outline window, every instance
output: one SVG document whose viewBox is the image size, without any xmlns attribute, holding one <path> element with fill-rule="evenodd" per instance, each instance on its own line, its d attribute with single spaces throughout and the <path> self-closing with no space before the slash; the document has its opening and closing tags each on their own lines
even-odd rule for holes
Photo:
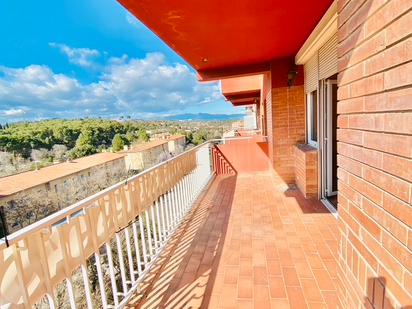
<svg viewBox="0 0 412 309">
<path fill-rule="evenodd" d="M 317 96 L 317 92 L 316 90 L 312 92 L 307 94 L 307 134 L 308 144 L 313 146 L 316 147 L 318 146 L 318 133 L 317 129 L 318 125 L 318 116 L 317 109 L 318 111 Z"/>
</svg>

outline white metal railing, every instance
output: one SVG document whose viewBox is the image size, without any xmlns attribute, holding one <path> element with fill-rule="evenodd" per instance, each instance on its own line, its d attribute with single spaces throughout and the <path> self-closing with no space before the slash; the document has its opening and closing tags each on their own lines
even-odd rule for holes
<svg viewBox="0 0 412 309">
<path fill-rule="evenodd" d="M 213 175 L 211 155 L 211 143 L 207 142 L 153 167 L 45 218 L 8 236 L 8 246 L 2 238 L 0 244 L 0 308 L 30 308 L 34 306 L 41 308 L 79 307 L 96 308 L 122 308 L 127 304 L 177 228 L 191 209 L 200 192 L 205 188 Z"/>
</svg>

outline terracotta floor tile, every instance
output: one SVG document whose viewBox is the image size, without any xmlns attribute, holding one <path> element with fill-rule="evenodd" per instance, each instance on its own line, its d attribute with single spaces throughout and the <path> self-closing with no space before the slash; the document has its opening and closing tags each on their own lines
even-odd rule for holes
<svg viewBox="0 0 412 309">
<path fill-rule="evenodd" d="M 281 309 L 286 308 L 336 308 L 337 299 L 333 281 L 336 276 L 336 260 L 339 234 L 336 221 L 331 214 L 324 211 L 323 205 L 315 201 L 305 200 L 298 191 L 290 190 L 285 194 L 286 185 L 272 175 L 263 173 L 219 176 L 215 179 L 189 215 L 187 220 L 178 230 L 154 267 L 152 272 L 141 285 L 141 292 L 132 299 L 129 307 L 146 308 L 231 308 L 235 309 L 250 308 L 258 309 L 271 308 Z"/>
<path fill-rule="evenodd" d="M 236 306 L 237 294 L 237 286 L 235 285 L 227 285 L 225 284 L 222 288 L 222 292 L 220 296 L 219 306 L 224 307 Z"/>
<path fill-rule="evenodd" d="M 289 301 L 286 299 L 271 299 L 271 308 L 274 309 L 288 309 L 290 308 Z"/>
<path fill-rule="evenodd" d="M 266 260 L 265 251 L 263 250 L 257 250 L 253 252 L 252 259 L 253 266 L 265 266 L 266 264 Z"/>
<path fill-rule="evenodd" d="M 284 282 L 283 277 L 269 277 L 269 281 L 270 293 L 271 298 L 285 298 L 287 297 L 286 292 L 286 287 Z"/>
<path fill-rule="evenodd" d="M 238 288 L 238 298 L 252 298 L 253 294 L 253 282 L 252 277 L 245 277 L 241 276 L 243 277 L 239 277 Z"/>
<path fill-rule="evenodd" d="M 307 253 L 306 258 L 309 264 L 312 269 L 324 269 L 325 267 L 319 254 L 317 253 L 313 253 L 315 254 L 308 254 Z"/>
<path fill-rule="evenodd" d="M 338 299 L 336 291 L 323 291 L 321 292 L 326 303 L 329 309 L 330 308 L 338 308 Z"/>
<path fill-rule="evenodd" d="M 224 283 L 227 284 L 237 284 L 239 275 L 239 267 L 235 266 L 227 266 L 225 272 L 224 279 Z"/>
<path fill-rule="evenodd" d="M 308 302 L 323 302 L 323 299 L 318 286 L 317 285 L 316 280 L 312 279 L 301 279 L 301 283 L 303 291 L 305 297 Z"/>
<path fill-rule="evenodd" d="M 314 276 L 312 271 L 309 265 L 306 261 L 298 261 L 300 262 L 295 262 L 295 266 L 297 274 L 300 279 L 304 278 L 309 279 L 314 279 Z"/>
<path fill-rule="evenodd" d="M 282 270 L 283 275 L 286 287 L 287 286 L 300 286 L 299 278 L 298 277 L 295 267 L 283 267 Z"/>
<path fill-rule="evenodd" d="M 270 309 L 271 307 L 270 299 L 269 288 L 266 286 L 255 285 L 254 288 L 254 298 L 253 296 L 254 304 L 254 308 L 261 308 L 263 309 L 268 308 Z"/>
<path fill-rule="evenodd" d="M 249 259 L 240 259 L 239 271 L 239 275 L 244 276 L 248 276 L 252 277 L 253 273 L 253 269 L 252 260 L 251 258 Z"/>
<path fill-rule="evenodd" d="M 242 300 L 237 300 L 237 304 L 236 305 L 237 309 L 254 309 L 254 305 L 252 300 L 248 300 L 240 299 Z M 211 308 L 213 308 L 212 306 Z"/>
<path fill-rule="evenodd" d="M 309 302 L 308 304 L 308 308 L 311 309 L 327 309 L 327 305 L 325 303 L 315 302 Z"/>
<path fill-rule="evenodd" d="M 268 275 L 271 276 L 280 276 L 282 275 L 281 264 L 280 266 L 280 261 L 276 260 L 267 260 L 267 265 Z"/>
<path fill-rule="evenodd" d="M 300 287 L 289 286 L 288 288 L 287 286 L 287 292 L 290 305 L 290 309 L 302 309 L 307 308 L 307 304 L 304 297 L 302 290 Z"/>
<path fill-rule="evenodd" d="M 322 290 L 335 290 L 335 286 L 334 283 L 330 277 L 328 272 L 324 269 L 314 269 L 313 272 L 316 280 L 321 291 Z"/>
<path fill-rule="evenodd" d="M 253 280 L 255 285 L 258 284 L 266 285 L 268 284 L 267 273 L 267 268 L 263 266 L 257 266 L 253 267 Z"/>
</svg>

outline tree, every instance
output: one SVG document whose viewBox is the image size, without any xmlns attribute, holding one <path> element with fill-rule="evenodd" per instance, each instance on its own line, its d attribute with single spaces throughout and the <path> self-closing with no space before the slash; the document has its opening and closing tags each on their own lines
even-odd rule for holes
<svg viewBox="0 0 412 309">
<path fill-rule="evenodd" d="M 198 145 L 203 143 L 208 139 L 207 137 L 207 133 L 203 131 L 198 131 L 193 134 L 193 138 L 192 140 L 193 144 Z"/>
<path fill-rule="evenodd" d="M 191 131 L 187 131 L 189 132 L 185 132 L 185 135 L 187 144 L 193 143 L 193 135 Z"/>
<path fill-rule="evenodd" d="M 146 130 L 141 129 L 138 134 L 139 138 L 140 141 L 147 142 L 150 138 L 146 131 Z"/>
<path fill-rule="evenodd" d="M 123 139 L 121 135 L 120 134 L 116 134 L 113 139 L 112 141 L 112 145 L 113 151 L 117 152 L 118 151 L 123 150 L 125 144 Z"/>
<path fill-rule="evenodd" d="M 93 146 L 93 134 L 91 130 L 87 129 L 83 131 L 82 131 L 76 141 L 76 145 L 75 146 L 71 151 L 69 155 L 70 158 L 73 159 L 89 155 L 96 153 L 96 147 Z"/>
</svg>

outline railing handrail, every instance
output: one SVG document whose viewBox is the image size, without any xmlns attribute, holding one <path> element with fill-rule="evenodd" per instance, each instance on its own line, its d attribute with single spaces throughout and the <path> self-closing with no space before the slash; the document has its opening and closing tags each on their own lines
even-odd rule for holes
<svg viewBox="0 0 412 309">
<path fill-rule="evenodd" d="M 89 204 L 99 199 L 116 190 L 127 183 L 135 180 L 166 164 L 212 143 L 213 143 L 231 140 L 240 140 L 253 139 L 253 136 L 248 136 L 244 137 L 233 137 L 217 139 L 212 139 L 187 150 L 175 156 L 157 164 L 139 173 L 117 183 L 109 187 L 87 197 L 79 201 L 41 219 L 7 236 L 8 246 L 20 240 L 26 235 L 54 225 L 83 209 L 85 205 Z M 6 243 L 5 238 L 0 238 L 0 250 L 7 246 Z"/>
<path fill-rule="evenodd" d="M 26 234 L 35 232 L 58 223 L 60 221 L 82 210 L 84 206 L 97 200 L 116 190 L 122 186 L 143 176 L 160 167 L 181 157 L 199 149 L 209 144 L 214 141 L 219 141 L 217 140 L 209 140 L 175 156 L 157 164 L 141 172 L 100 191 L 93 194 L 79 201 L 41 219 L 7 236 L 8 246 L 24 238 Z M 0 250 L 7 246 L 6 243 L 5 238 L 0 238 Z"/>
</svg>

